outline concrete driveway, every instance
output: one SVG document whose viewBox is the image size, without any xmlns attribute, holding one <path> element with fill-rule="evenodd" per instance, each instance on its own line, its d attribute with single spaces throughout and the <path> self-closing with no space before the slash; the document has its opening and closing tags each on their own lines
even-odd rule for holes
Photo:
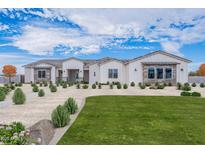
<svg viewBox="0 0 205 154">
<path fill-rule="evenodd" d="M 45 91 L 45 97 L 38 97 L 37 93 L 32 92 L 32 87 L 26 83 L 22 88 L 26 95 L 27 99 L 25 105 L 13 105 L 11 97 L 12 99 L 13 91 L 8 95 L 5 101 L 0 102 L 0 124 L 7 124 L 14 121 L 20 121 L 28 127 L 32 125 L 40 120 L 45 119 L 51 119 L 51 114 L 53 110 L 56 106 L 60 104 L 64 104 L 65 100 L 69 97 L 75 98 L 77 102 L 80 110 L 83 107 L 85 98 L 89 96 L 102 95 L 145 95 L 168 96 L 180 96 L 180 91 L 175 89 L 177 87 L 166 87 L 165 89 L 161 90 L 145 89 L 143 90 L 138 87 L 130 87 L 127 89 L 109 89 L 109 86 L 102 86 L 102 89 L 78 89 L 74 86 L 64 89 L 58 86 L 58 90 L 55 94 L 50 92 L 48 87 L 42 87 Z M 205 88 L 195 87 L 197 88 L 191 88 L 195 91 L 201 92 L 202 96 L 205 97 Z"/>
</svg>

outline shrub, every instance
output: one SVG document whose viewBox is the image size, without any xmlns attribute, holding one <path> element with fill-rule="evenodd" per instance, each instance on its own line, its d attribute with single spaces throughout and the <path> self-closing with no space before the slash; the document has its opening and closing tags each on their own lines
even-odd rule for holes
<svg viewBox="0 0 205 154">
<path fill-rule="evenodd" d="M 92 84 L 92 89 L 96 89 L 96 84 Z"/>
<path fill-rule="evenodd" d="M 43 83 L 44 87 L 47 87 L 48 85 L 48 84 L 45 80 Z"/>
<path fill-rule="evenodd" d="M 39 90 L 38 86 L 34 86 L 33 88 L 33 92 L 38 92 Z"/>
<path fill-rule="evenodd" d="M 159 84 L 157 81 L 154 85 L 157 87 Z"/>
<path fill-rule="evenodd" d="M 12 84 L 11 83 L 10 88 L 11 90 L 15 90 L 15 86 Z"/>
<path fill-rule="evenodd" d="M 157 89 L 164 89 L 164 85 L 163 84 L 159 84 L 157 87 Z"/>
<path fill-rule="evenodd" d="M 183 84 L 185 85 L 183 86 L 189 86 L 191 85 L 187 82 Z"/>
<path fill-rule="evenodd" d="M 62 87 L 65 88 L 67 88 L 67 83 L 64 83 Z"/>
<path fill-rule="evenodd" d="M 41 83 L 38 85 L 41 87 L 44 85 Z"/>
<path fill-rule="evenodd" d="M 0 91 L 1 89 L 5 94 L 6 95 L 10 92 L 10 88 L 8 87 L 0 87 Z"/>
<path fill-rule="evenodd" d="M 172 86 L 172 83 L 170 82 L 169 81 L 168 86 Z"/>
<path fill-rule="evenodd" d="M 203 88 L 205 87 L 205 84 L 204 83 L 200 83 L 200 87 Z"/>
<path fill-rule="evenodd" d="M 20 88 L 17 88 L 14 93 L 13 97 L 12 98 L 13 102 L 18 105 L 19 104 L 24 104 L 26 100 L 25 94 L 23 92 Z"/>
<path fill-rule="evenodd" d="M 130 86 L 134 87 L 135 85 L 135 83 L 133 82 L 131 82 Z"/>
<path fill-rule="evenodd" d="M 55 109 L 54 109 L 51 115 L 52 122 L 55 127 L 63 127 L 67 125 L 70 119 L 70 115 L 66 107 L 65 107 L 61 105 L 60 105 Z"/>
<path fill-rule="evenodd" d="M 139 88 L 142 84 L 140 81 L 138 84 Z"/>
<path fill-rule="evenodd" d="M 109 85 L 110 84 L 108 80 L 106 84 Z"/>
<path fill-rule="evenodd" d="M 57 92 L 57 87 L 53 85 L 50 87 L 50 91 L 53 92 Z"/>
<path fill-rule="evenodd" d="M 68 98 L 68 100 L 64 103 L 64 107 L 67 109 L 70 114 L 72 114 L 76 113 L 76 112 L 78 108 L 77 104 L 73 98 Z"/>
<path fill-rule="evenodd" d="M 186 91 L 184 91 L 179 94 L 182 96 L 191 96 L 191 93 Z"/>
<path fill-rule="evenodd" d="M 150 85 L 151 87 L 151 83 L 145 83 L 145 86 L 149 87 Z"/>
<path fill-rule="evenodd" d="M 85 84 L 81 87 L 84 89 L 88 89 L 88 85 L 86 84 Z"/>
<path fill-rule="evenodd" d="M 13 122 L 12 124 L 8 125 L 4 125 L 4 126 L 0 128 L 0 142 L 1 142 L 6 145 L 23 145 L 31 143 L 32 141 L 31 136 L 30 138 L 29 134 L 27 130 L 25 130 L 25 126 L 22 123 L 18 122 Z"/>
<path fill-rule="evenodd" d="M 192 87 L 196 87 L 196 83 L 192 83 Z"/>
<path fill-rule="evenodd" d="M 201 97 L 201 93 L 197 92 L 193 92 L 192 91 L 191 96 L 196 97 Z"/>
<path fill-rule="evenodd" d="M 35 83 L 31 83 L 32 88 L 33 87 L 37 85 Z"/>
<path fill-rule="evenodd" d="M 181 89 L 185 91 L 190 91 L 191 89 L 192 88 L 188 85 L 184 85 Z"/>
<path fill-rule="evenodd" d="M 3 89 L 0 89 L 0 101 L 4 101 L 5 99 L 6 95 Z"/>
<path fill-rule="evenodd" d="M 77 89 L 80 89 L 80 85 L 79 82 L 76 86 Z"/>
<path fill-rule="evenodd" d="M 101 83 L 98 83 L 98 89 L 101 89 L 102 87 Z"/>
<path fill-rule="evenodd" d="M 109 85 L 111 90 L 112 88 L 113 90 L 113 84 L 112 83 Z"/>
<path fill-rule="evenodd" d="M 177 85 L 177 90 L 181 90 L 182 88 L 182 84 L 178 82 Z"/>
<path fill-rule="evenodd" d="M 95 84 L 98 85 L 98 84 L 97 80 Z"/>
<path fill-rule="evenodd" d="M 124 89 L 127 89 L 128 87 L 127 83 L 126 85 L 125 83 L 123 86 Z"/>
<path fill-rule="evenodd" d="M 145 89 L 146 88 L 145 84 L 141 84 L 139 87 L 142 89 Z"/>
<path fill-rule="evenodd" d="M 167 85 L 167 83 L 163 83 L 164 87 L 168 86 Z"/>
<path fill-rule="evenodd" d="M 38 93 L 38 96 L 41 97 L 45 96 L 45 93 L 43 89 L 40 89 Z"/>
<path fill-rule="evenodd" d="M 153 85 L 148 88 L 150 89 L 158 89 L 158 86 Z"/>
<path fill-rule="evenodd" d="M 122 87 L 120 83 L 117 84 L 117 89 L 121 89 Z"/>
</svg>

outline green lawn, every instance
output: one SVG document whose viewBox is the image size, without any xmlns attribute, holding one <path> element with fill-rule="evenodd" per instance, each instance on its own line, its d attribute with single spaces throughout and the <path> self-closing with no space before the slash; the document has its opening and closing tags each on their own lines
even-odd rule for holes
<svg viewBox="0 0 205 154">
<path fill-rule="evenodd" d="M 58 144 L 205 144 L 205 99 L 203 98 L 186 97 L 140 96 L 98 96 L 96 97 L 91 97 L 87 98 L 85 107 L 84 108 L 77 119 L 68 131 L 64 135 L 61 139 Z"/>
</svg>

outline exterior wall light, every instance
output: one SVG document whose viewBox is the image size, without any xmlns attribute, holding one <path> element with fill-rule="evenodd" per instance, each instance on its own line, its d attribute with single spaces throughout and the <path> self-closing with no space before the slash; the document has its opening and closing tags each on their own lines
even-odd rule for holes
<svg viewBox="0 0 205 154">
<path fill-rule="evenodd" d="M 182 71 L 185 69 L 181 68 L 181 72 Z"/>
<path fill-rule="evenodd" d="M 134 71 L 136 72 L 137 70 L 135 67 Z"/>
</svg>

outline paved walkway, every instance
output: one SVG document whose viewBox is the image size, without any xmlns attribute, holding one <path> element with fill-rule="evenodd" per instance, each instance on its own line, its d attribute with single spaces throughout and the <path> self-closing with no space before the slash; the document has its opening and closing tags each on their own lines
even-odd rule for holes
<svg viewBox="0 0 205 154">
<path fill-rule="evenodd" d="M 27 127 L 31 126 L 40 120 L 45 119 L 51 119 L 51 114 L 54 108 L 60 104 L 64 104 L 65 100 L 69 97 L 73 97 L 77 102 L 79 107 L 79 111 L 81 110 L 84 104 L 85 98 L 89 96 L 104 95 L 145 95 L 168 96 L 180 96 L 180 91 L 175 89 L 177 87 L 166 87 L 165 89 L 161 90 L 145 89 L 143 90 L 138 87 L 130 87 L 127 89 L 109 89 L 109 86 L 103 86 L 102 89 L 78 89 L 74 86 L 64 89 L 58 86 L 58 90 L 55 94 L 50 92 L 48 87 L 42 87 L 45 91 L 45 97 L 38 97 L 37 93 L 32 92 L 32 87 L 29 85 L 25 85 L 21 88 L 25 93 L 27 99 L 25 105 L 13 105 L 11 97 L 12 99 L 13 91 L 7 96 L 5 101 L 0 102 L 0 124 L 7 124 L 14 121 L 19 121 L 26 125 Z M 57 129 L 57 136 L 52 143 L 55 144 L 60 136 L 71 126 L 70 125 L 62 129 Z M 205 97 L 205 88 L 195 87 L 197 88 L 191 88 L 195 91 L 201 92 L 202 96 Z M 78 114 L 71 116 L 71 124 L 78 115 Z"/>
</svg>

